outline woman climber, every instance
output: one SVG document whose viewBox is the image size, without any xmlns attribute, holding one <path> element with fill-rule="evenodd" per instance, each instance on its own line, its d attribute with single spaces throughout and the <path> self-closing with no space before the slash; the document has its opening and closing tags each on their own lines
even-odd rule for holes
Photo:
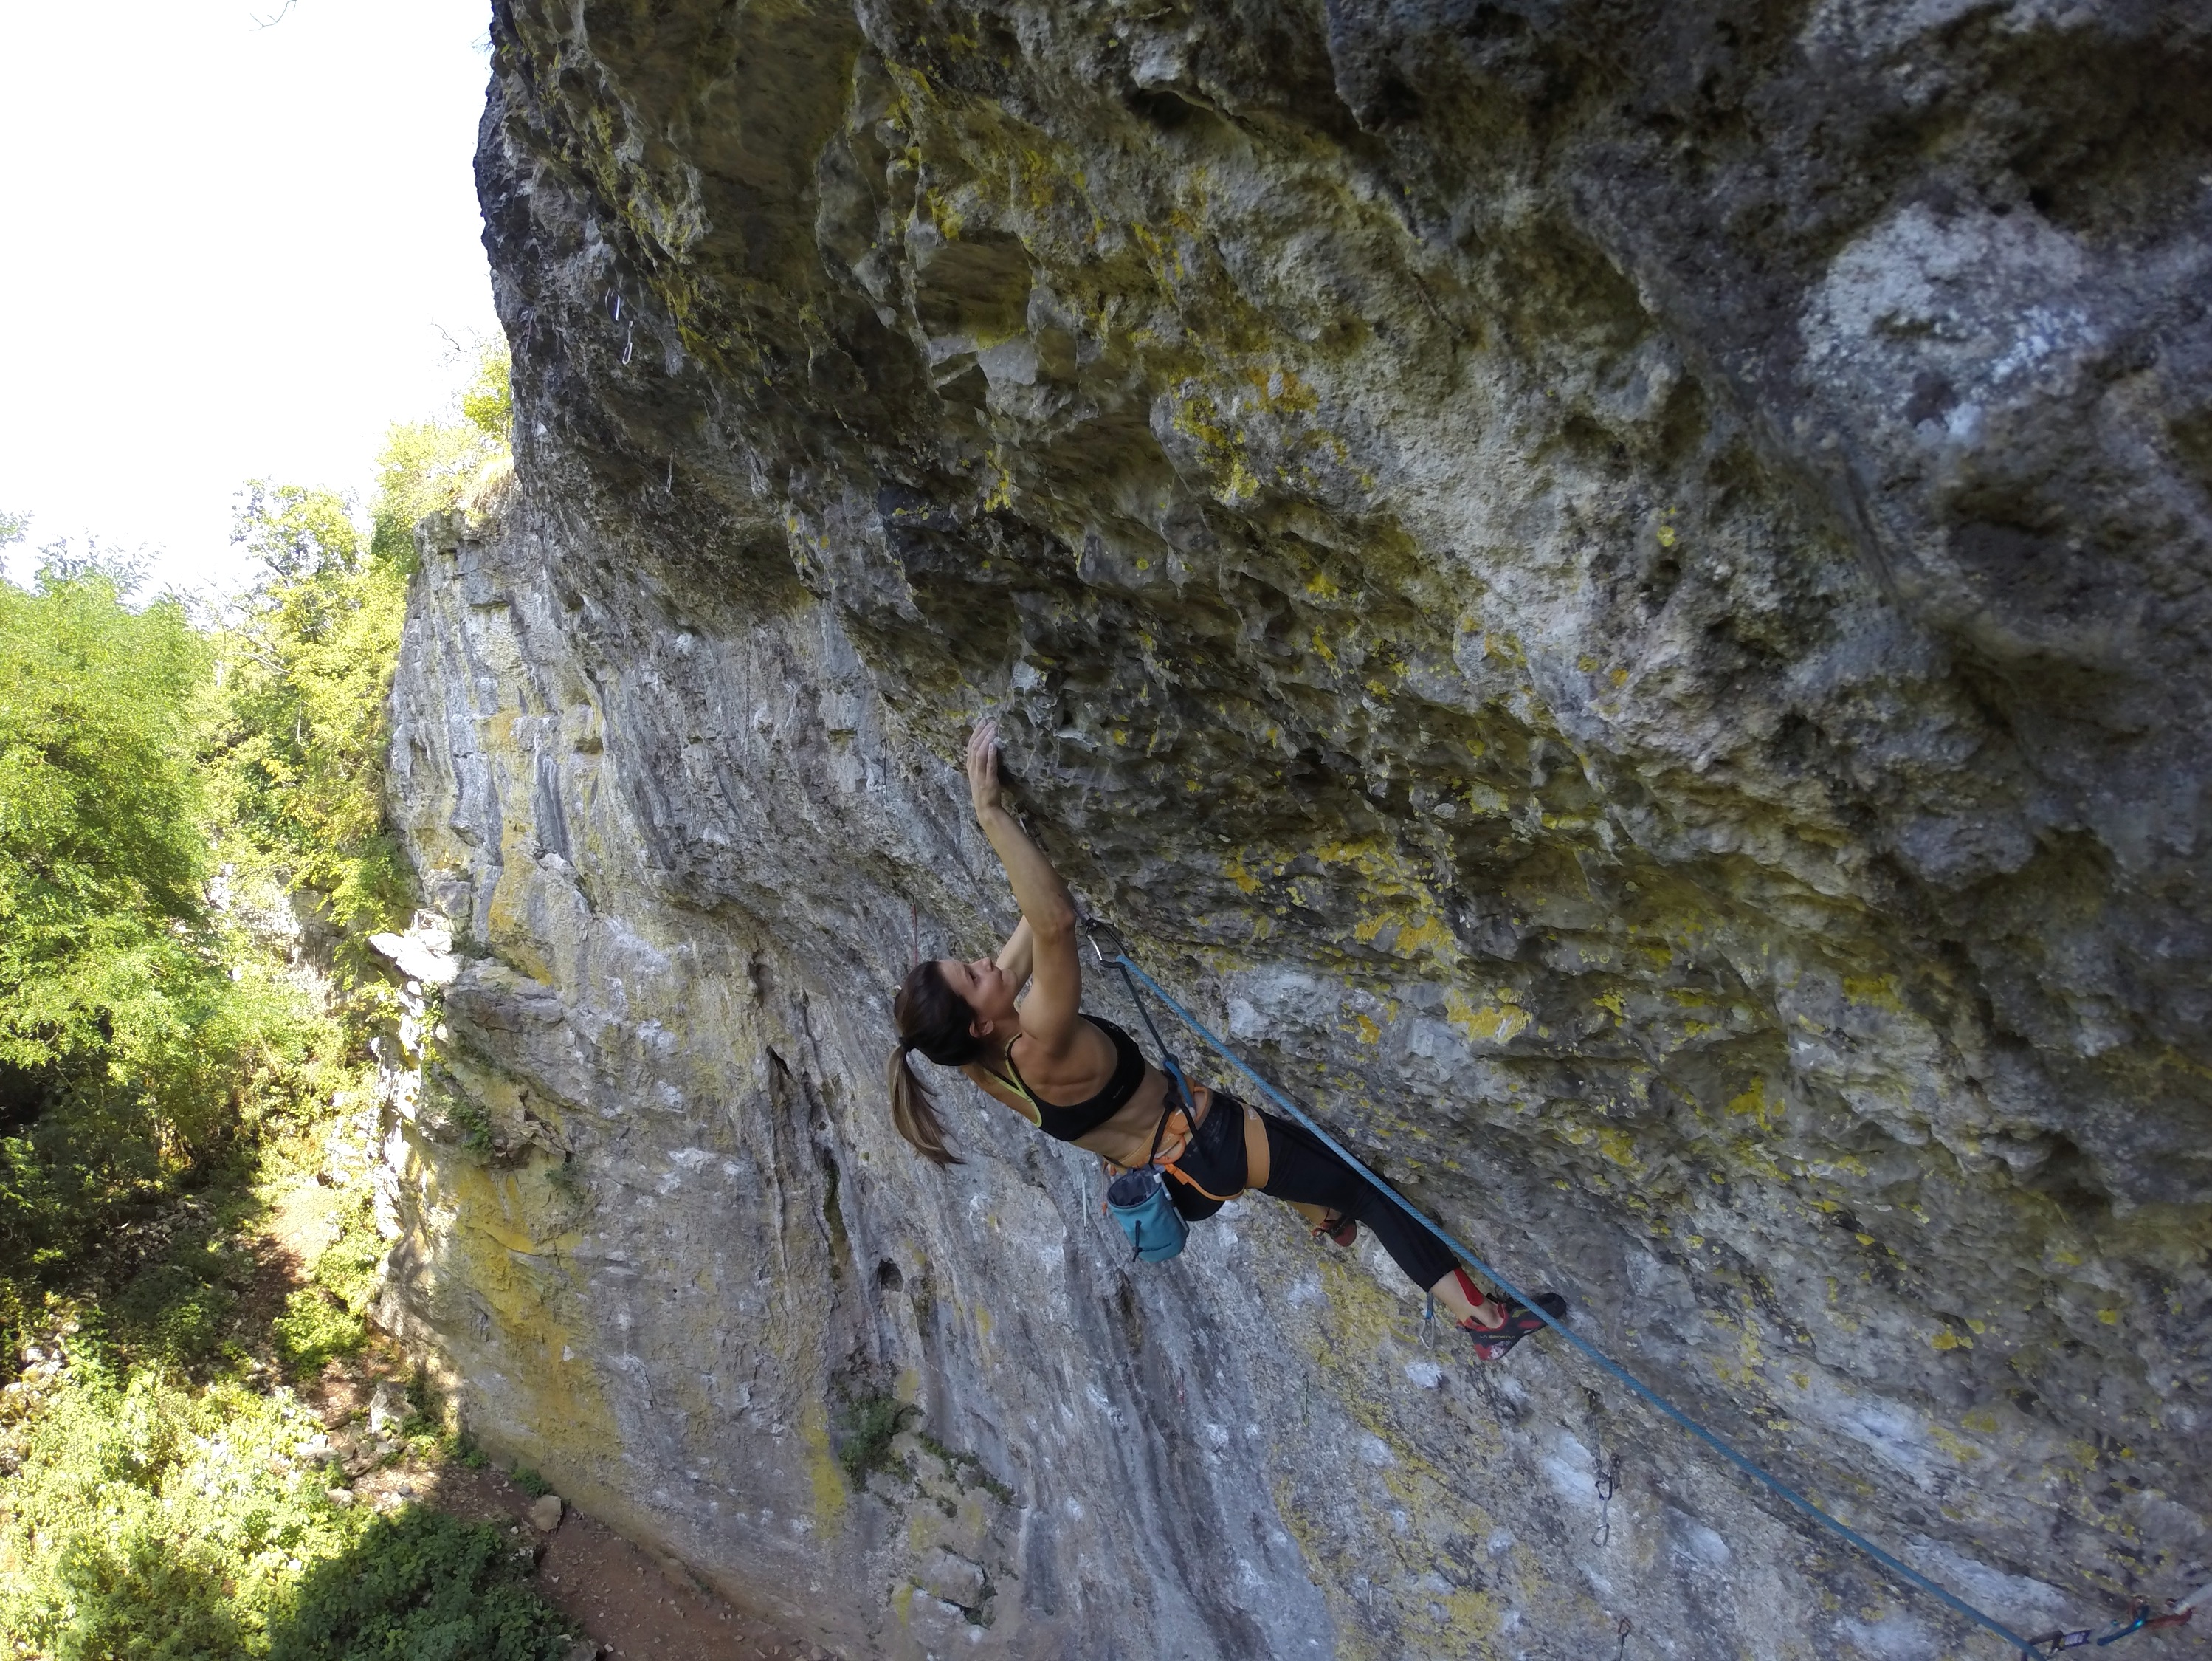
<svg viewBox="0 0 2212 1661">
<path fill-rule="evenodd" d="M 1364 1221 L 1401 1269 L 1474 1336 L 1479 1359 L 1498 1360 L 1544 1323 L 1516 1299 L 1484 1295 L 1438 1240 L 1304 1129 L 1220 1092 L 1194 1086 L 1190 1112 L 1170 1100 L 1167 1075 L 1147 1063 L 1129 1036 L 1112 1023 L 1082 1014 L 1077 912 L 1064 881 L 1000 801 L 995 723 L 985 721 L 970 738 L 966 759 L 976 820 L 1002 861 L 1023 917 L 994 958 L 924 960 L 909 971 L 893 1003 L 900 1042 L 888 1065 L 892 1118 L 901 1135 L 937 1165 L 961 1163 L 946 1146 L 945 1123 L 908 1059 L 910 1052 L 960 1070 L 993 1098 L 1050 1136 L 1096 1153 L 1118 1168 L 1158 1163 L 1168 1173 L 1174 1208 L 1188 1221 L 1205 1219 L 1247 1187 L 1292 1204 L 1316 1224 L 1314 1232 L 1349 1247 Z M 1565 1314 L 1565 1299 L 1548 1292 L 1537 1299 L 1554 1317 Z"/>
</svg>

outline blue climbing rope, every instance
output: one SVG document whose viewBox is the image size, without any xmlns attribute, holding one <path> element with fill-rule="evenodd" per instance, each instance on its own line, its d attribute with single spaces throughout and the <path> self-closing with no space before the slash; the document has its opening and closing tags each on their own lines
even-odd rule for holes
<svg viewBox="0 0 2212 1661">
<path fill-rule="evenodd" d="M 2033 1657 L 2034 1644 L 1916 1571 L 1765 1470 L 1684 1413 L 1545 1310 L 1491 1265 L 1424 1214 L 1390 1184 L 1380 1179 L 1309 1115 L 1283 1096 L 1131 959 L 1117 934 L 1115 944 L 1124 947 L 1109 962 L 1144 983 L 1186 1026 L 1245 1077 L 1274 1104 L 1309 1130 L 1473 1269 L 1524 1305 L 1599 1367 L 1664 1415 L 1785 1500 L 1912 1586 L 2003 1640 L 2022 1656 Z"/>
</svg>

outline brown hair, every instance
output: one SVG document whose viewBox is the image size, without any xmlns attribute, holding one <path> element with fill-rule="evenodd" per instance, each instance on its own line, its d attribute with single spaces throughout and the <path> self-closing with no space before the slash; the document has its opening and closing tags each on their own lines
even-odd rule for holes
<svg viewBox="0 0 2212 1661">
<path fill-rule="evenodd" d="M 946 983 L 939 962 L 932 958 L 915 964 L 894 997 L 893 1013 L 901 1042 L 890 1056 L 887 1069 L 892 1120 L 900 1135 L 928 1159 L 940 1166 L 963 1163 L 946 1145 L 945 1127 L 926 1086 L 908 1064 L 908 1053 L 918 1050 L 927 1060 L 947 1068 L 962 1066 L 983 1053 L 984 1044 L 969 1030 L 975 1018 L 973 1007 Z"/>
</svg>

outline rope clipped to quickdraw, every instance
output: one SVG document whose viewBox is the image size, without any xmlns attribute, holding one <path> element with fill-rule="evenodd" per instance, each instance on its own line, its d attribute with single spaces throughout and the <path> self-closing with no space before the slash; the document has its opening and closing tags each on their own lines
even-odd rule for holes
<svg viewBox="0 0 2212 1661">
<path fill-rule="evenodd" d="M 1624 1615 L 1618 1618 L 1616 1629 L 1619 1640 L 1615 1661 L 1624 1661 L 1627 1640 L 1632 1629 L 1630 1619 Z"/>
<path fill-rule="evenodd" d="M 2017 1653 L 2031 1658 L 2042 1640 L 2029 1640 L 1910 1567 L 1767 1471 L 1649 1386 L 1532 1299 L 1527 1293 L 1425 1214 L 1393 1186 L 1384 1182 L 1308 1114 L 1279 1092 L 1132 960 L 1118 932 L 1095 919 L 1085 922 L 1096 955 L 1120 970 L 1157 1044 L 1159 1037 L 1135 986 L 1139 982 L 1194 1035 L 1230 1064 L 1277 1107 L 1317 1137 L 1328 1149 L 1367 1180 L 1469 1267 L 1528 1308 L 1572 1347 L 1665 1417 L 1810 1518 L 1844 1539 L 1880 1566 L 1952 1611 L 2005 1640 Z M 1109 960 L 1097 941 L 1100 932 L 1111 935 L 1118 953 Z M 1179 1069 L 1174 1075 L 1179 1088 L 1184 1087 Z"/>
<path fill-rule="evenodd" d="M 1124 942 L 1110 926 L 1092 919 L 1085 924 L 1095 955 L 1102 964 L 1110 961 L 1119 970 L 1132 1001 L 1161 1061 L 1161 1069 L 1173 1083 L 1178 1100 L 1194 1127 L 1196 1116 L 1195 1099 L 1182 1068 L 1163 1038 L 1139 990 Z M 1096 936 L 1101 933 L 1112 935 L 1118 954 L 1112 959 L 1106 958 Z"/>
</svg>

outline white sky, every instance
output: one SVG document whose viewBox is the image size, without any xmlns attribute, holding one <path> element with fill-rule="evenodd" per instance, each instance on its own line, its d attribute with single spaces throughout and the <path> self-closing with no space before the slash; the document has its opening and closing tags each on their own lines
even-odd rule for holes
<svg viewBox="0 0 2212 1661">
<path fill-rule="evenodd" d="M 228 540 L 232 494 L 250 477 L 365 491 L 386 423 L 439 411 L 465 375 L 440 331 L 463 340 L 495 332 L 471 162 L 488 75 L 485 0 L 299 0 L 274 27 L 256 29 L 284 0 L 110 0 L 100 5 L 0 0 L 0 511 L 32 515 L 27 540 L 9 551 L 9 574 L 27 578 L 33 545 L 65 535 L 157 551 L 156 584 L 233 587 L 245 573 Z"/>
</svg>

